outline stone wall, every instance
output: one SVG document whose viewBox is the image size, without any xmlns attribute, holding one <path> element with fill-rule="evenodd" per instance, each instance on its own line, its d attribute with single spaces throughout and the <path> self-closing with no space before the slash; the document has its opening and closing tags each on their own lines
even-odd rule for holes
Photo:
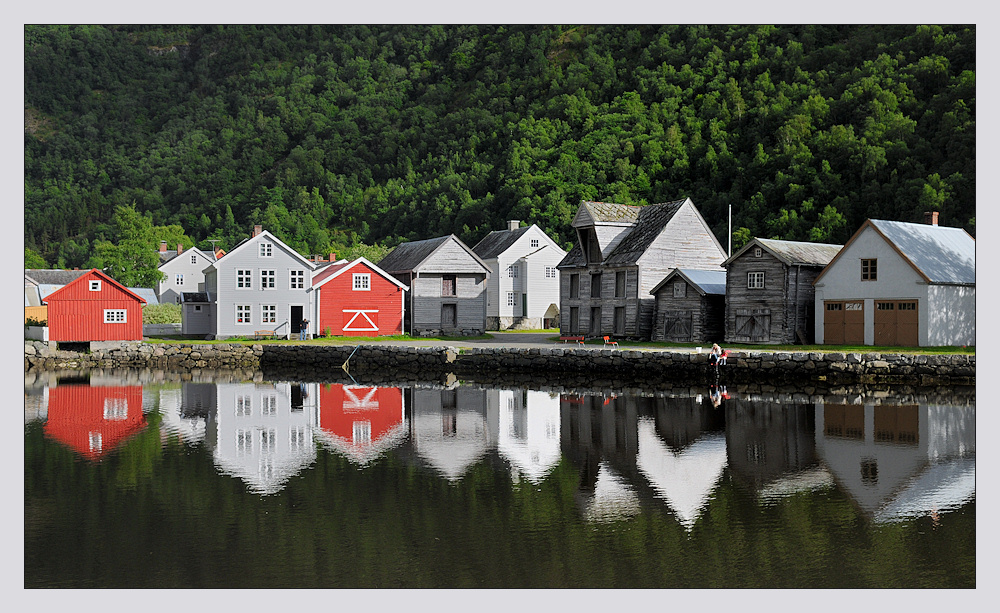
<svg viewBox="0 0 1000 613">
<path fill-rule="evenodd" d="M 299 378 L 318 377 L 322 381 L 332 373 L 435 377 L 450 373 L 486 381 L 511 375 L 525 375 L 582 380 L 590 383 L 612 385 L 632 382 L 721 380 L 730 383 L 795 381 L 822 381 L 832 383 L 901 383 L 917 385 L 975 385 L 975 355 L 937 355 L 748 351 L 731 353 L 728 364 L 718 369 L 708 365 L 708 354 L 687 352 L 616 350 L 559 347 L 530 349 L 486 348 L 460 351 L 450 347 L 408 347 L 383 344 L 364 345 L 176 344 L 119 343 L 84 353 L 52 350 L 44 341 L 25 341 L 25 369 L 150 368 L 187 370 L 209 368 L 254 368 L 269 372 L 286 372 Z"/>
</svg>

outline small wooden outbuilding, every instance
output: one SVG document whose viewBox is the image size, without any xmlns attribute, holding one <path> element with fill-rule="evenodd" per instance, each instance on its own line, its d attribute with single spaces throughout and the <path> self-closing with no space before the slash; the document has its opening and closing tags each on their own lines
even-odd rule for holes
<svg viewBox="0 0 1000 613">
<path fill-rule="evenodd" d="M 114 341 L 127 340 L 141 341 L 143 337 L 143 327 L 142 307 L 145 300 L 100 270 L 92 269 L 49 295 L 44 300 L 48 306 L 49 340 L 60 342 Z"/>
<path fill-rule="evenodd" d="M 313 274 L 314 300 L 317 306 L 315 333 L 336 336 L 383 336 L 403 333 L 404 293 L 408 287 L 363 257 L 350 262 L 338 262 L 325 267 Z"/>
<path fill-rule="evenodd" d="M 726 270 L 717 270 L 676 269 L 670 273 L 650 292 L 655 298 L 654 317 L 651 340 L 666 342 L 717 342 L 723 338 L 724 332 L 726 288 Z"/>
</svg>

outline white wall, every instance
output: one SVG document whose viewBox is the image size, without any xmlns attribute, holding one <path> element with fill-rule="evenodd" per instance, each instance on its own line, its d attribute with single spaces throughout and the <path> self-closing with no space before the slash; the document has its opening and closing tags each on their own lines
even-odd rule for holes
<svg viewBox="0 0 1000 613">
<path fill-rule="evenodd" d="M 922 329 L 924 315 L 927 317 L 926 328 L 927 332 L 925 345 L 930 346 L 974 346 L 976 342 L 976 287 L 937 285 L 928 287 L 928 309 L 921 311 Z"/>
</svg>

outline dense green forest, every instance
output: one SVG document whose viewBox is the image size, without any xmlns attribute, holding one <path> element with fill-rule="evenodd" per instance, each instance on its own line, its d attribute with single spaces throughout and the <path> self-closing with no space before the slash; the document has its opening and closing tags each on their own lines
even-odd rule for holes
<svg viewBox="0 0 1000 613">
<path fill-rule="evenodd" d="M 960 226 L 975 234 L 975 26 L 338 26 L 25 26 L 25 264 L 67 267 L 100 264 L 100 246 L 119 241 L 114 212 L 131 204 L 170 242 L 232 248 L 259 223 L 302 253 L 378 253 L 400 242 L 454 233 L 471 245 L 512 218 L 539 225 L 568 247 L 573 237 L 569 223 L 582 199 L 644 205 L 691 197 L 725 246 L 729 205 L 733 209 L 734 249 L 754 236 L 842 243 L 869 217 L 921 222 L 926 210 L 938 210 L 942 225 Z"/>
</svg>

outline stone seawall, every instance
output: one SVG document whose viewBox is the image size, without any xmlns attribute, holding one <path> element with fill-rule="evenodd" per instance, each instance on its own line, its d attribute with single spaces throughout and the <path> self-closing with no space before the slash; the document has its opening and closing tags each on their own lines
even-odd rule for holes
<svg viewBox="0 0 1000 613">
<path fill-rule="evenodd" d="M 450 347 L 412 347 L 374 344 L 370 345 L 151 344 L 137 342 L 109 343 L 88 353 L 54 350 L 42 341 L 25 341 L 25 369 L 151 368 L 184 370 L 212 368 L 250 368 L 305 377 L 326 376 L 333 372 L 356 373 L 387 373 L 436 377 L 447 373 L 484 380 L 511 375 L 570 377 L 594 382 L 703 380 L 715 376 L 715 368 L 708 365 L 708 355 L 687 352 L 549 348 L 525 349 L 469 349 L 461 351 Z M 975 385 L 975 355 L 919 355 L 905 354 L 737 351 L 732 353 L 726 366 L 720 367 L 720 376 L 731 382 L 810 380 L 837 383 L 902 383 L 920 385 Z"/>
</svg>

